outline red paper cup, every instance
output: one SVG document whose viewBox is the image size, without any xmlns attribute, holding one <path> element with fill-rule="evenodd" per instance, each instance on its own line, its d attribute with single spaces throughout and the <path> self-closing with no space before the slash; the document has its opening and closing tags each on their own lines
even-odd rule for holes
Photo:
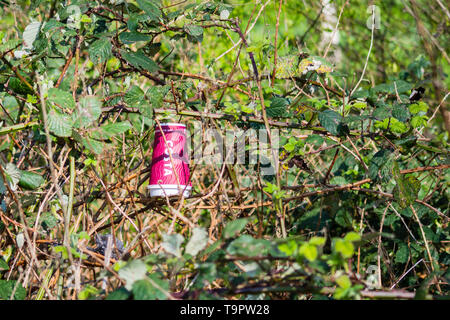
<svg viewBox="0 0 450 320">
<path fill-rule="evenodd" d="M 156 126 L 154 143 L 153 148 L 151 175 L 148 188 L 151 197 L 160 197 L 180 195 L 183 193 L 185 198 L 189 197 L 191 189 L 190 174 L 186 146 L 186 125 L 177 123 L 160 123 L 164 136 L 158 126 Z"/>
</svg>

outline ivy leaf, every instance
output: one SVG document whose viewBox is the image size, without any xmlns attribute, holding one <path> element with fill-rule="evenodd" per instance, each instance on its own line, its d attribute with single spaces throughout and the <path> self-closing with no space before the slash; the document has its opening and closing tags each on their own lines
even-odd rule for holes
<svg viewBox="0 0 450 320">
<path fill-rule="evenodd" d="M 159 67 L 154 61 L 149 58 L 140 50 L 136 52 L 126 52 L 125 50 L 121 50 L 121 54 L 124 59 L 133 66 L 139 69 L 142 69 L 147 71 L 151 73 L 156 71 L 160 68 Z"/>
<path fill-rule="evenodd" d="M 184 239 L 183 235 L 177 234 L 173 234 L 169 235 L 164 233 L 163 238 L 163 242 L 161 245 L 164 250 L 168 253 L 173 255 L 177 257 L 181 257 L 181 244 L 183 243 Z"/>
<path fill-rule="evenodd" d="M 266 108 L 266 112 L 269 117 L 281 117 L 286 115 L 286 111 L 288 106 L 289 106 L 289 102 L 285 99 L 280 97 L 276 97 L 272 99 L 270 106 Z"/>
<path fill-rule="evenodd" d="M 65 91 L 58 88 L 50 88 L 48 91 L 48 100 L 53 103 L 63 108 L 66 108 L 72 110 L 75 108 L 75 102 L 71 93 Z"/>
<path fill-rule="evenodd" d="M 48 126 L 49 130 L 57 136 L 62 137 L 70 137 L 72 134 L 72 128 L 73 124 L 72 120 L 69 115 L 61 113 L 53 109 L 49 112 L 48 119 Z"/>
<path fill-rule="evenodd" d="M 137 0 L 138 6 L 147 14 L 150 21 L 157 21 L 161 16 L 161 12 L 159 8 L 151 1 L 145 0 Z"/>
<path fill-rule="evenodd" d="M 112 46 L 111 41 L 108 37 L 104 39 L 100 39 L 95 41 L 89 46 L 88 50 L 90 59 L 94 64 L 98 64 L 102 63 L 106 61 L 111 57 L 112 57 Z"/>
<path fill-rule="evenodd" d="M 194 227 L 192 236 L 186 246 L 185 253 L 189 254 L 192 256 L 196 256 L 199 252 L 205 248 L 208 242 L 208 233 L 202 228 L 195 228 Z"/>
<path fill-rule="evenodd" d="M 22 170 L 20 179 L 19 184 L 22 188 L 29 190 L 34 190 L 40 187 L 45 181 L 45 179 L 39 174 L 32 172 L 27 171 L 23 171 Z"/>
</svg>

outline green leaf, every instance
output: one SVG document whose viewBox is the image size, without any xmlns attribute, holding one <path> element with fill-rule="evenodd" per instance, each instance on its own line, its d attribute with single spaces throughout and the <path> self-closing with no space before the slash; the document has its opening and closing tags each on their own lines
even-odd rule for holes
<svg viewBox="0 0 450 320">
<path fill-rule="evenodd" d="M 346 289 L 351 287 L 351 282 L 348 276 L 346 275 L 342 275 L 336 279 L 336 283 L 337 283 L 339 287 Z"/>
<path fill-rule="evenodd" d="M 167 299 L 167 293 L 169 289 L 169 285 L 168 281 L 162 280 L 157 277 L 158 276 L 151 274 L 148 279 L 140 280 L 136 281 L 133 285 L 132 291 L 135 300 L 160 300 Z"/>
<path fill-rule="evenodd" d="M 350 227 L 352 224 L 352 218 L 350 214 L 347 209 L 343 208 L 339 209 L 341 210 L 338 210 L 334 219 L 336 223 L 343 227 Z"/>
<path fill-rule="evenodd" d="M 344 240 L 349 241 L 356 242 L 354 241 L 359 241 L 361 240 L 361 236 L 357 233 L 352 231 L 352 232 L 347 233 L 345 237 L 344 236 Z"/>
<path fill-rule="evenodd" d="M 0 271 L 5 271 L 9 270 L 9 266 L 1 257 L 0 259 Z"/>
<path fill-rule="evenodd" d="M 230 222 L 225 226 L 224 230 L 223 235 L 225 239 L 231 238 L 235 236 L 244 229 L 248 222 L 248 218 L 243 218 L 235 220 L 234 220 Z"/>
<path fill-rule="evenodd" d="M 64 259 L 68 259 L 68 251 L 66 247 L 61 245 L 57 246 L 54 246 L 53 249 L 55 253 L 61 253 L 62 258 Z"/>
<path fill-rule="evenodd" d="M 118 273 L 119 277 L 126 281 L 125 288 L 128 290 L 132 290 L 133 284 L 137 281 L 141 280 L 146 279 L 147 267 L 145 263 L 143 261 L 139 260 L 132 260 L 119 270 Z"/>
<path fill-rule="evenodd" d="M 318 255 L 317 247 L 315 245 L 308 243 L 304 243 L 306 244 L 301 245 L 299 250 L 299 254 L 300 254 L 310 261 L 315 261 Z"/>
<path fill-rule="evenodd" d="M 404 93 L 412 89 L 413 86 L 409 83 L 405 81 L 401 80 L 395 80 L 392 84 L 392 86 L 391 93 L 395 94 L 395 88 L 396 88 L 398 94 Z M 395 82 L 395 87 L 394 85 Z"/>
<path fill-rule="evenodd" d="M 397 162 L 395 162 L 393 169 L 393 174 L 397 184 L 394 188 L 393 192 L 394 198 L 403 209 L 414 203 L 418 196 L 418 194 L 421 185 L 418 179 L 411 175 L 404 176 L 400 172 Z"/>
<path fill-rule="evenodd" d="M 101 101 L 95 96 L 87 96 L 80 99 L 80 102 L 76 112 L 73 114 L 73 118 L 74 126 L 78 128 L 85 128 L 98 119 L 102 111 L 101 109 L 102 105 Z"/>
<path fill-rule="evenodd" d="M 124 98 L 125 103 L 130 106 L 133 106 L 142 102 L 145 99 L 143 90 L 142 89 L 135 85 L 134 85 L 125 93 Z"/>
<path fill-rule="evenodd" d="M 369 97 L 369 90 L 363 89 L 357 89 L 359 90 L 355 92 L 351 97 L 351 99 L 365 98 Z M 331 74 L 332 76 L 332 73 Z"/>
<path fill-rule="evenodd" d="M 29 24 L 28 24 L 25 29 L 23 33 L 24 47 L 24 48 L 28 49 L 32 49 L 33 48 L 33 44 L 37 37 L 38 36 L 41 24 L 40 22 L 33 22 Z"/>
<path fill-rule="evenodd" d="M 388 83 L 380 84 L 370 89 L 372 90 L 372 91 L 377 93 L 382 92 L 386 93 L 395 94 L 397 88 L 397 93 L 403 93 L 409 91 L 412 87 L 412 85 L 405 81 L 401 80 L 398 80 L 394 81 L 394 82 L 387 84 Z"/>
<path fill-rule="evenodd" d="M 407 245 L 403 243 L 400 243 L 399 246 L 398 250 L 396 251 L 395 258 L 395 263 L 399 263 L 403 264 L 407 262 L 409 255 L 409 250 Z"/>
<path fill-rule="evenodd" d="M 153 86 L 155 87 L 151 87 L 147 90 L 146 95 L 149 99 L 150 103 L 152 104 L 152 108 L 158 108 L 162 107 L 163 103 L 164 96 L 166 95 L 169 89 L 170 88 L 168 86 L 160 87 Z"/>
<path fill-rule="evenodd" d="M 416 116 L 411 119 L 411 126 L 414 128 L 418 128 L 424 126 L 428 125 L 427 124 L 428 117 L 426 116 Z"/>
<path fill-rule="evenodd" d="M 391 132 L 400 134 L 404 133 L 408 131 L 408 127 L 405 123 L 401 122 L 394 118 L 390 118 L 390 130 Z"/>
<path fill-rule="evenodd" d="M 150 21 L 157 21 L 161 16 L 161 11 L 152 1 L 146 0 L 137 0 L 138 6 L 147 14 Z"/>
<path fill-rule="evenodd" d="M 289 106 L 289 102 L 284 98 L 278 97 L 274 97 L 271 102 L 270 106 L 266 109 L 267 116 L 272 117 L 282 117 L 287 115 L 287 107 Z"/>
<path fill-rule="evenodd" d="M 316 236 L 312 237 L 309 241 L 310 244 L 317 246 L 323 246 L 326 242 L 326 238 L 324 237 L 319 237 Z"/>
<path fill-rule="evenodd" d="M 376 107 L 372 114 L 375 119 L 379 120 L 383 120 L 390 117 L 391 115 L 391 110 L 386 106 L 378 106 L 380 107 Z"/>
<path fill-rule="evenodd" d="M 70 137 L 72 134 L 72 128 L 73 124 L 72 120 L 69 115 L 63 114 L 53 109 L 52 109 L 48 115 L 48 126 L 49 130 L 57 136 L 62 137 Z"/>
<path fill-rule="evenodd" d="M 7 300 L 9 300 L 14 290 L 14 288 L 16 288 L 13 299 L 16 300 L 23 300 L 27 297 L 27 292 L 23 286 L 15 280 L 0 280 L 0 299 Z"/>
<path fill-rule="evenodd" d="M 132 293 L 123 287 L 120 287 L 120 288 L 112 292 L 107 296 L 105 300 L 127 300 L 130 296 L 131 294 Z"/>
<path fill-rule="evenodd" d="M 40 187 L 45 181 L 45 180 L 42 176 L 42 175 L 32 172 L 26 171 L 22 171 L 21 177 L 18 185 L 25 189 L 30 190 L 34 190 Z"/>
<path fill-rule="evenodd" d="M 293 240 L 289 240 L 291 241 L 288 241 L 279 245 L 278 248 L 280 251 L 284 253 L 288 256 L 292 256 L 296 251 L 298 246 L 296 242 Z"/>
<path fill-rule="evenodd" d="M 350 106 L 353 108 L 360 109 L 365 109 L 367 106 L 368 105 L 364 102 L 359 101 L 354 103 Z"/>
<path fill-rule="evenodd" d="M 132 126 L 128 121 L 124 121 L 122 122 L 113 123 L 105 125 L 104 125 L 100 127 L 100 131 L 96 131 L 92 132 L 92 137 L 98 140 L 105 140 L 109 139 L 114 136 L 121 134 L 132 128 Z"/>
<path fill-rule="evenodd" d="M 17 168 L 17 166 L 11 163 L 7 163 L 4 169 L 6 175 L 6 179 L 8 184 L 13 191 L 15 191 L 16 190 L 21 177 L 22 172 L 21 170 Z M 3 192 L 1 193 L 3 193 L 7 190 L 3 190 Z"/>
<path fill-rule="evenodd" d="M 110 58 L 112 57 L 112 44 L 110 39 L 108 38 L 104 38 L 106 39 L 100 39 L 95 41 L 90 45 L 89 46 L 88 50 L 91 61 L 95 64 L 99 64 L 105 62 Z"/>
<path fill-rule="evenodd" d="M 122 32 L 119 36 L 120 41 L 124 43 L 125 44 L 129 44 L 134 43 L 140 41 L 149 41 L 151 40 L 151 36 L 146 34 L 144 34 L 137 32 Z"/>
<path fill-rule="evenodd" d="M 126 52 L 125 50 L 121 50 L 121 54 L 124 59 L 133 66 L 139 69 L 142 69 L 147 71 L 151 73 L 156 71 L 160 68 L 159 67 L 156 63 L 145 55 L 142 51 L 143 50 L 139 50 L 136 52 Z"/>
<path fill-rule="evenodd" d="M 194 37 L 199 37 L 203 35 L 203 28 L 199 26 L 195 25 L 194 25 L 189 24 L 184 26 L 184 30 L 190 35 Z"/>
<path fill-rule="evenodd" d="M 396 118 L 398 120 L 402 122 L 406 122 L 410 117 L 410 115 L 408 110 L 405 106 L 401 105 L 395 105 L 393 108 L 392 112 L 392 116 Z"/>
<path fill-rule="evenodd" d="M 330 109 L 320 112 L 318 118 L 322 126 L 328 131 L 332 134 L 337 136 L 341 134 L 342 132 L 341 128 L 342 124 L 342 116 L 338 113 L 332 110 L 328 110 Z"/>
<path fill-rule="evenodd" d="M 47 212 L 42 214 L 42 223 L 43 227 L 47 229 L 47 230 L 52 229 L 58 225 L 59 221 L 51 212 Z"/>
<path fill-rule="evenodd" d="M 369 176 L 372 180 L 377 181 L 380 175 L 383 180 L 388 181 L 391 177 L 391 170 L 393 154 L 389 149 L 382 149 L 375 154 L 370 161 L 369 166 Z"/>
<path fill-rule="evenodd" d="M 279 79 L 284 78 L 288 78 L 292 77 L 296 75 L 296 71 L 298 64 L 298 57 L 295 55 L 288 55 L 284 56 L 280 56 L 278 62 L 277 67 L 276 78 Z"/>
<path fill-rule="evenodd" d="M 8 86 L 11 90 L 18 94 L 25 95 L 29 94 L 33 94 L 33 90 L 26 85 L 24 81 L 23 83 L 19 78 L 15 77 L 10 77 L 9 79 Z M 30 83 L 29 79 L 28 78 L 28 83 Z"/>
<path fill-rule="evenodd" d="M 88 137 L 84 137 L 86 138 L 82 138 L 82 143 L 84 147 L 85 147 L 92 152 L 96 154 L 101 154 L 103 150 L 104 144 L 104 143 Z"/>
<path fill-rule="evenodd" d="M 341 253 L 341 255 L 345 258 L 349 258 L 353 255 L 354 251 L 354 246 L 351 241 L 349 241 L 341 239 L 337 239 L 335 242 L 335 246 L 334 247 L 337 252 Z"/>
<path fill-rule="evenodd" d="M 267 252 L 270 242 L 266 240 L 262 239 L 255 239 L 249 235 L 245 234 L 246 235 L 242 235 L 230 243 L 227 249 L 227 253 L 231 255 L 244 256 L 263 256 Z"/>
<path fill-rule="evenodd" d="M 78 297 L 79 300 L 86 300 L 99 294 L 100 292 L 100 290 L 91 285 L 87 285 L 83 290 L 79 292 Z"/>
<path fill-rule="evenodd" d="M 421 101 L 420 102 L 412 104 L 409 106 L 409 110 L 412 114 L 416 114 L 420 112 L 424 112 L 425 113 L 427 112 L 429 107 L 428 106 L 427 104 Z"/>
<path fill-rule="evenodd" d="M 75 102 L 71 93 L 62 90 L 58 88 L 50 88 L 48 91 L 48 100 L 53 103 L 63 108 L 66 108 L 72 110 L 75 108 Z"/>
<path fill-rule="evenodd" d="M 184 237 L 182 235 L 178 234 L 173 234 L 169 235 L 167 234 L 163 234 L 163 242 L 161 245 L 164 250 L 168 253 L 173 255 L 177 257 L 181 257 L 181 245 L 184 241 Z"/>
<path fill-rule="evenodd" d="M 189 241 L 186 246 L 185 253 L 189 254 L 192 256 L 196 256 L 199 252 L 205 248 L 208 242 L 208 234 L 204 228 L 194 228 L 193 230 L 191 239 Z"/>
</svg>

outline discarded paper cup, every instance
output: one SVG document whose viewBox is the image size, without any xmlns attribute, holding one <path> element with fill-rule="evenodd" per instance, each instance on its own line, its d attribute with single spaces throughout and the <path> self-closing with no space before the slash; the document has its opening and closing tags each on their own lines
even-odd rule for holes
<svg viewBox="0 0 450 320">
<path fill-rule="evenodd" d="M 191 189 L 190 176 L 186 146 L 186 125 L 177 123 L 160 123 L 164 136 L 158 126 L 156 126 L 154 143 L 153 148 L 151 175 L 148 187 L 151 197 L 162 197 L 179 195 L 183 194 L 185 198 L 189 197 Z"/>
</svg>

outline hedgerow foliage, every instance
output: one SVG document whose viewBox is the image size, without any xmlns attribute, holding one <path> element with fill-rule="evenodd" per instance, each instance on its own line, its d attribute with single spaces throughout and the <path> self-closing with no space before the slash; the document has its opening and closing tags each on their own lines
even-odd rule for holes
<svg viewBox="0 0 450 320">
<path fill-rule="evenodd" d="M 0 299 L 246 299 L 352 299 L 381 297 L 422 298 L 448 294 L 449 190 L 448 133 L 445 128 L 448 58 L 439 43 L 445 42 L 447 22 L 439 26 L 427 13 L 447 21 L 439 4 L 383 1 L 381 27 L 365 26 L 372 13 L 361 3 L 336 1 L 333 31 L 322 24 L 324 6 L 315 1 L 134 1 L 38 0 L 34 1 L 1 1 L 0 53 Z M 192 164 L 192 198 L 152 199 L 146 194 L 155 121 L 187 122 L 201 121 L 204 130 L 280 129 L 279 161 L 273 175 L 263 175 L 262 154 L 256 164 Z M 321 41 L 326 33 L 339 34 L 339 43 Z M 425 87 L 423 97 L 410 98 L 413 88 Z"/>
</svg>

